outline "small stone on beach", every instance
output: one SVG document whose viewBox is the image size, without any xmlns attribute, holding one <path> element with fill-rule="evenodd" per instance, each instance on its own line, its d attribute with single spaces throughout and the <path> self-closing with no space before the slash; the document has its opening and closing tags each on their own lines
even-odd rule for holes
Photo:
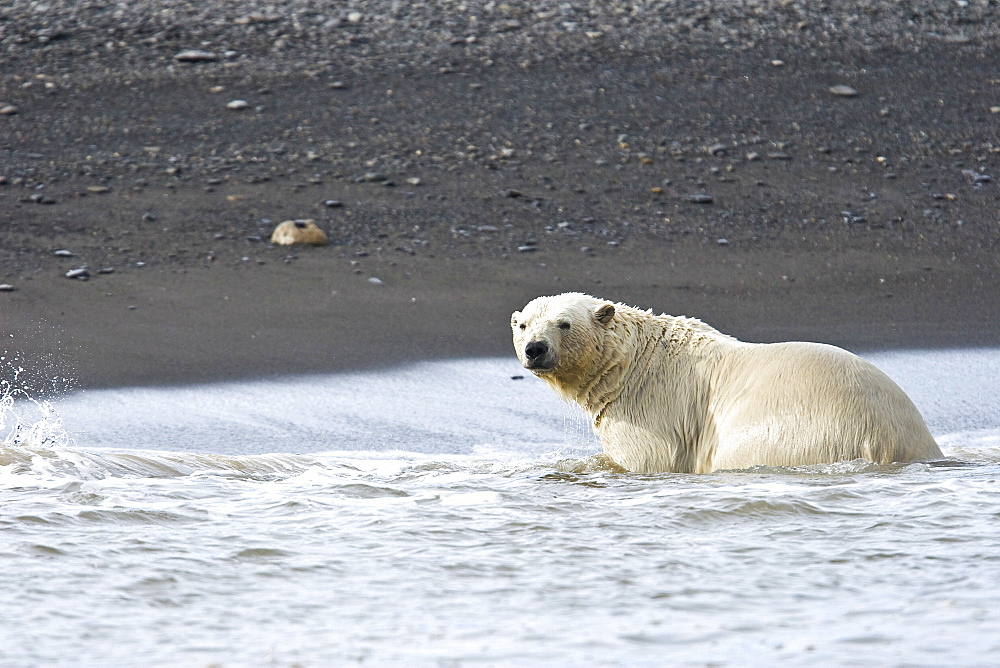
<svg viewBox="0 0 1000 668">
<path fill-rule="evenodd" d="M 281 21 L 281 16 L 278 14 L 258 12 L 252 12 L 252 13 L 238 17 L 232 21 L 234 24 L 244 26 L 254 24 L 260 24 L 275 23 Z"/>
<path fill-rule="evenodd" d="M 245 109 L 249 107 L 249 103 L 247 101 L 240 99 L 236 99 L 227 103 L 226 108 L 232 110 L 241 110 Z"/>
<path fill-rule="evenodd" d="M 855 89 L 846 85 L 836 85 L 828 88 L 828 92 L 835 96 L 846 97 L 853 97 L 859 95 L 859 92 Z"/>
<path fill-rule="evenodd" d="M 201 50 L 185 50 L 175 54 L 174 59 L 180 62 L 198 62 L 215 61 L 219 60 L 219 55 L 212 52 Z"/>
<path fill-rule="evenodd" d="M 65 277 L 70 279 L 74 279 L 86 281 L 90 278 L 90 273 L 88 267 L 81 267 L 76 269 L 66 272 Z"/>
</svg>

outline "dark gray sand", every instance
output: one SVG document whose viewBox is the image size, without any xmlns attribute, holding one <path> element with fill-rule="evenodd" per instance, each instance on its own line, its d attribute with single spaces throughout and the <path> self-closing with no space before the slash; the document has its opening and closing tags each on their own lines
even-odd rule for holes
<svg viewBox="0 0 1000 668">
<path fill-rule="evenodd" d="M 704 321 L 747 340 L 811 339 L 862 349 L 1000 343 L 1000 47 L 1000 5 L 972 0 L 967 3 L 620 2 L 350 3 L 19 2 L 0 5 L 0 284 L 0 373 L 37 389 L 179 382 L 381 366 L 426 358 L 510 354 L 508 314 L 535 296 L 574 289 Z M 273 247 L 266 242 L 278 221 L 310 218 L 328 232 L 330 244 L 321 248 Z M 88 280 L 65 277 L 85 266 Z"/>
</svg>

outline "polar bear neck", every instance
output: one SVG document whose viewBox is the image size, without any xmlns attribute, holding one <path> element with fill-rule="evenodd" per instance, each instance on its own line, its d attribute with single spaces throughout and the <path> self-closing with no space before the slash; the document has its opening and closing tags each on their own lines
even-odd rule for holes
<svg viewBox="0 0 1000 668">
<path fill-rule="evenodd" d="M 663 314 L 656 317 L 650 312 L 619 304 L 616 308 L 615 318 L 605 336 L 606 340 L 591 373 L 577 386 L 569 397 L 581 406 L 591 417 L 595 428 L 599 428 L 602 417 L 630 389 L 642 386 L 641 380 L 655 363 L 661 367 L 672 360 L 689 360 L 693 354 L 708 347 L 712 341 L 736 341 L 697 319 Z"/>
</svg>

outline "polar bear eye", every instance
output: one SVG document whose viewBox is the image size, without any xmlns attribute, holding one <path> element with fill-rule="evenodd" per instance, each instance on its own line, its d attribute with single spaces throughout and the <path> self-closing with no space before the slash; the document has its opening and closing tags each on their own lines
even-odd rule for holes
<svg viewBox="0 0 1000 668">
<path fill-rule="evenodd" d="M 526 329 L 526 324 L 524 323 L 520 323 L 519 327 L 522 331 Z"/>
<path fill-rule="evenodd" d="M 560 322 L 558 326 L 561 330 L 566 331 L 567 331 L 571 328 L 571 324 L 568 322 L 563 321 L 565 322 Z"/>
</svg>

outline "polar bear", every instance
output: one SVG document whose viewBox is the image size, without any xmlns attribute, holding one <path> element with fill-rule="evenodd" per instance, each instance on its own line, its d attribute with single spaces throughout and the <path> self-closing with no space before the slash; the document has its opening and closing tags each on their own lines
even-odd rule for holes
<svg viewBox="0 0 1000 668">
<path fill-rule="evenodd" d="M 721 469 L 742 469 L 758 465 L 791 466 L 827 463 L 862 458 L 878 464 L 943 458 L 916 407 L 900 387 L 872 364 L 845 350 L 826 344 L 797 342 L 757 344 L 740 341 L 692 318 L 661 315 L 576 292 L 534 299 L 511 317 L 514 345 L 522 365 L 549 384 L 564 400 L 577 402 L 588 415 L 609 459 L 629 471 L 703 473 Z"/>
</svg>

